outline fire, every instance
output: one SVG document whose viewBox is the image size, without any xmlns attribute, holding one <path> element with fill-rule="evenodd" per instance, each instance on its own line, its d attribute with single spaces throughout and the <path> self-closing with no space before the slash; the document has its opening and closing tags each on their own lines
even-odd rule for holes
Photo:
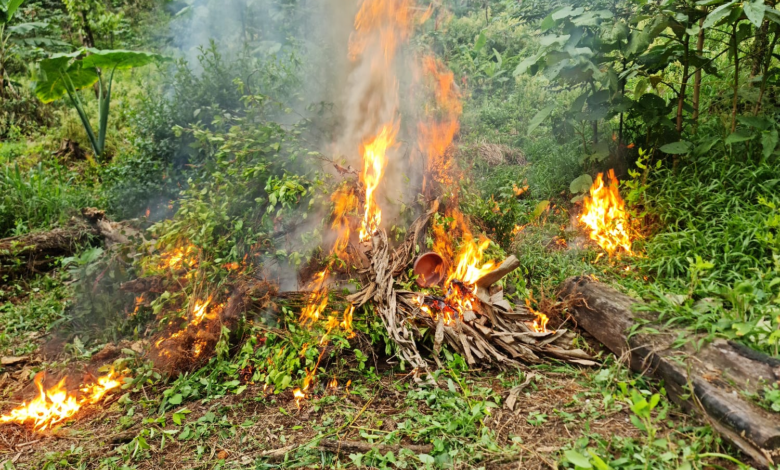
<svg viewBox="0 0 780 470">
<path fill-rule="evenodd" d="M 303 325 L 316 322 L 327 306 L 328 300 L 328 292 L 326 286 L 326 282 L 328 279 L 328 270 L 326 269 L 317 274 L 310 285 L 311 294 L 309 294 L 309 302 L 302 311 L 299 321 Z"/>
<path fill-rule="evenodd" d="M 354 26 L 355 30 L 350 38 L 349 47 L 349 59 L 356 60 L 361 57 L 369 46 L 378 46 L 387 65 L 394 57 L 396 48 L 399 43 L 406 40 L 410 36 L 414 22 L 411 0 L 363 0 L 359 10 L 355 17 Z"/>
<path fill-rule="evenodd" d="M 306 394 L 300 389 L 296 389 L 292 392 L 296 402 L 296 406 L 300 409 L 300 402 L 306 398 Z"/>
<path fill-rule="evenodd" d="M 176 271 L 182 268 L 185 264 L 194 267 L 196 263 L 194 256 L 197 250 L 193 245 L 188 245 L 185 247 L 178 247 L 161 255 L 159 265 L 159 269 L 168 269 Z"/>
<path fill-rule="evenodd" d="M 382 178 L 387 161 L 386 151 L 393 145 L 398 129 L 394 123 L 384 124 L 378 135 L 363 145 L 362 151 L 364 166 L 361 181 L 365 188 L 365 212 L 360 231 L 360 240 L 365 242 L 370 240 L 371 235 L 379 228 L 381 221 L 381 211 L 377 204 L 375 192 Z"/>
<path fill-rule="evenodd" d="M 333 389 L 337 389 L 338 387 L 338 382 L 336 378 L 334 377 L 328 384 L 328 388 Z"/>
<path fill-rule="evenodd" d="M 462 105 L 460 101 L 460 94 L 455 84 L 454 74 L 439 61 L 431 56 L 426 56 L 423 60 L 423 71 L 431 80 L 433 84 L 435 104 L 435 110 L 429 111 L 430 117 L 425 121 L 418 123 L 420 149 L 426 157 L 426 174 L 430 174 L 437 182 L 451 188 L 455 182 L 455 177 L 458 172 L 454 160 L 447 153 L 459 129 L 459 118 L 462 112 Z"/>
<path fill-rule="evenodd" d="M 19 407 L 12 410 L 6 415 L 0 416 L 0 424 L 11 423 L 23 424 L 30 421 L 36 430 L 44 430 L 73 416 L 84 406 L 100 402 L 108 392 L 120 386 L 120 379 L 115 376 L 115 372 L 111 370 L 108 375 L 98 378 L 96 383 L 84 387 L 80 390 L 84 398 L 78 399 L 66 390 L 64 377 L 59 383 L 47 390 L 43 386 L 43 373 L 38 373 L 35 378 L 35 384 L 38 390 L 38 396 L 29 403 L 24 403 Z"/>
<path fill-rule="evenodd" d="M 605 184 L 602 173 L 599 173 L 590 190 L 590 197 L 586 196 L 584 200 L 583 211 L 578 220 L 587 226 L 590 231 L 590 237 L 611 256 L 620 249 L 632 255 L 631 238 L 629 234 L 629 215 L 624 202 L 619 193 L 618 182 L 613 170 L 609 170 L 607 176 L 609 181 Z"/>
<path fill-rule="evenodd" d="M 210 296 L 204 301 L 196 301 L 194 306 L 192 310 L 192 315 L 193 319 L 191 324 L 195 326 L 199 324 L 203 320 L 206 315 L 206 309 L 212 301 L 212 296 Z"/>
<path fill-rule="evenodd" d="M 343 319 L 339 326 L 347 333 L 347 338 L 350 339 L 355 337 L 355 333 L 352 328 L 352 324 L 354 309 L 355 309 L 354 305 L 349 305 L 345 311 L 343 315 Z"/>
<path fill-rule="evenodd" d="M 354 192 L 353 188 L 345 185 L 332 194 L 331 199 L 333 206 L 333 221 L 331 227 L 334 232 L 338 234 L 337 238 L 332 249 L 332 253 L 338 255 L 345 251 L 349 242 L 351 232 L 350 225 L 349 214 L 357 209 L 359 204 L 358 199 Z"/>
<path fill-rule="evenodd" d="M 546 329 L 549 319 L 545 314 L 538 312 L 534 312 L 538 316 L 533 322 L 531 326 L 535 332 L 540 333 L 544 333 L 548 332 L 547 327 Z"/>
<path fill-rule="evenodd" d="M 481 239 L 479 243 L 475 242 L 470 234 L 466 234 L 460 251 L 458 255 L 455 269 L 450 274 L 447 280 L 448 283 L 454 280 L 459 280 L 466 284 L 470 285 L 486 274 L 496 269 L 495 263 L 490 262 L 482 264 L 483 254 L 490 244 L 490 240 L 485 238 Z"/>
</svg>

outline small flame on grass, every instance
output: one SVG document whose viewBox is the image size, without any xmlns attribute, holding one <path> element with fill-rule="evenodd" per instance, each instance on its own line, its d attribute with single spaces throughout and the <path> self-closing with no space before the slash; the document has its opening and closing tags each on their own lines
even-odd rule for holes
<svg viewBox="0 0 780 470">
<path fill-rule="evenodd" d="M 338 382 L 336 378 L 334 377 L 328 384 L 328 388 L 333 389 L 337 389 L 338 387 Z"/>
<path fill-rule="evenodd" d="M 590 190 L 590 196 L 585 197 L 583 203 L 583 211 L 578 220 L 587 226 L 590 231 L 590 237 L 611 256 L 617 251 L 621 249 L 632 255 L 629 219 L 629 214 L 625 207 L 625 203 L 619 194 L 618 183 L 614 170 L 610 169 L 606 176 L 608 180 L 605 184 L 603 173 L 599 173 Z"/>
<path fill-rule="evenodd" d="M 296 405 L 300 410 L 300 402 L 306 398 L 306 394 L 300 389 L 295 389 L 293 392 L 294 399 L 295 398 Z"/>
<path fill-rule="evenodd" d="M 38 396 L 29 403 L 24 403 L 19 407 L 12 410 L 7 414 L 0 416 L 0 424 L 9 423 L 23 424 L 27 422 L 32 422 L 35 430 L 44 430 L 75 415 L 84 406 L 97 403 L 103 399 L 108 392 L 120 385 L 119 379 L 113 369 L 107 375 L 97 379 L 97 383 L 85 386 L 80 390 L 85 396 L 80 400 L 66 390 L 64 377 L 57 385 L 45 391 L 43 385 L 44 373 L 38 373 L 35 378 L 35 384 L 38 390 Z"/>
</svg>

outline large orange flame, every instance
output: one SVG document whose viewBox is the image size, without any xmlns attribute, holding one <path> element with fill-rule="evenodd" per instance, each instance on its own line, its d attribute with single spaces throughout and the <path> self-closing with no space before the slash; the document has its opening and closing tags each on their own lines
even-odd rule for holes
<svg viewBox="0 0 780 470">
<path fill-rule="evenodd" d="M 590 196 L 585 196 L 582 213 L 579 217 L 579 221 L 587 226 L 590 231 L 590 237 L 611 256 L 620 248 L 631 255 L 631 238 L 629 232 L 629 215 L 624 202 L 619 193 L 618 182 L 613 170 L 611 168 L 608 173 L 608 181 L 605 185 L 602 173 L 599 173 L 590 190 Z"/>
<path fill-rule="evenodd" d="M 44 430 L 73 416 L 84 406 L 97 403 L 103 399 L 108 392 L 120 386 L 120 380 L 112 369 L 106 376 L 98 378 L 97 382 L 86 386 L 81 389 L 84 398 L 78 399 L 67 391 L 64 378 L 58 384 L 45 391 L 43 385 L 43 373 L 36 374 L 35 383 L 38 390 L 38 396 L 29 403 L 24 403 L 19 407 L 12 410 L 7 414 L 0 416 L 0 424 L 11 423 L 23 424 L 30 421 L 36 430 Z"/>
<path fill-rule="evenodd" d="M 362 151 L 364 166 L 361 179 L 366 191 L 365 202 L 365 212 L 360 231 L 360 241 L 369 241 L 372 234 L 379 229 L 381 221 L 381 211 L 377 203 L 375 192 L 383 176 L 383 172 L 387 162 L 387 151 L 394 143 L 398 128 L 394 123 L 384 124 L 379 134 L 363 145 Z"/>
<path fill-rule="evenodd" d="M 394 56 L 399 43 L 408 39 L 414 26 L 412 2 L 408 0 L 363 0 L 359 10 L 355 17 L 354 26 L 355 30 L 350 37 L 349 50 L 350 59 L 355 60 L 363 54 L 371 42 L 378 41 L 385 64 L 389 64 Z"/>
<path fill-rule="evenodd" d="M 453 73 L 443 64 L 432 56 L 426 56 L 423 60 L 422 70 L 431 81 L 434 93 L 435 108 L 428 110 L 428 118 L 418 124 L 420 149 L 426 157 L 426 174 L 431 176 L 442 185 L 454 189 L 457 170 L 454 159 L 447 153 L 459 129 L 459 118 L 462 112 L 462 105 L 460 99 L 460 94 L 456 87 Z"/>
</svg>

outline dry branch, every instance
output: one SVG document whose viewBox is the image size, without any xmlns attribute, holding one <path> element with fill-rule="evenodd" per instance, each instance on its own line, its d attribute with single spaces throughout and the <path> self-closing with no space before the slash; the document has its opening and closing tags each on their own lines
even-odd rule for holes
<svg viewBox="0 0 780 470">
<path fill-rule="evenodd" d="M 780 381 L 780 360 L 729 341 L 716 340 L 704 345 L 705 335 L 690 335 L 688 343 L 678 346 L 678 333 L 655 325 L 661 332 L 656 334 L 641 330 L 629 335 L 637 323 L 658 323 L 658 314 L 650 312 L 637 312 L 636 307 L 640 302 L 588 277 L 577 277 L 567 279 L 558 297 L 581 299 L 575 305 L 572 312 L 578 324 L 618 356 L 627 358 L 631 368 L 635 371 L 663 380 L 670 397 L 684 408 L 704 417 L 719 432 L 764 468 L 780 462 L 780 415 L 766 411 L 744 397 L 744 393 L 756 394 L 764 384 Z M 692 390 L 694 399 L 689 399 Z"/>
</svg>

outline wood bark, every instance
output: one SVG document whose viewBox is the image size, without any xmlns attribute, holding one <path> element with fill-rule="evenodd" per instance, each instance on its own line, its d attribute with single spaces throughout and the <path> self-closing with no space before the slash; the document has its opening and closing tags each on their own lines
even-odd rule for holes
<svg viewBox="0 0 780 470">
<path fill-rule="evenodd" d="M 700 111 L 700 97 L 702 74 L 701 66 L 697 66 L 694 75 L 693 108 L 693 113 L 692 120 L 696 130 Z M 696 56 L 701 57 L 703 53 L 704 41 L 705 37 L 703 28 L 704 16 L 699 21 L 699 30 L 697 38 Z"/>
<path fill-rule="evenodd" d="M 96 228 L 81 223 L 68 227 L 55 229 L 45 232 L 30 233 L 22 236 L 0 239 L 0 284 L 4 278 L 13 278 L 22 277 L 49 271 L 56 266 L 58 258 L 73 255 L 78 248 L 92 243 L 100 237 Z"/>
<path fill-rule="evenodd" d="M 82 211 L 82 217 L 73 219 L 68 226 L 47 231 L 31 233 L 20 236 L 0 239 L 0 286 L 5 280 L 28 276 L 49 271 L 55 268 L 60 257 L 70 256 L 85 246 L 98 244 L 103 241 L 109 248 L 114 245 L 128 243 L 133 236 L 138 236 L 140 232 L 123 224 L 110 221 L 103 212 L 92 208 L 87 208 Z"/>
<path fill-rule="evenodd" d="M 584 276 L 567 279 L 559 293 L 559 298 L 568 299 L 574 305 L 571 312 L 578 324 L 618 356 L 627 360 L 632 370 L 663 381 L 669 396 L 684 408 L 704 418 L 724 437 L 733 443 L 764 469 L 780 461 L 780 415 L 767 411 L 746 398 L 744 394 L 758 394 L 765 384 L 780 381 L 780 360 L 732 342 L 720 339 L 708 342 L 705 335 L 691 335 L 685 344 L 680 345 L 678 332 L 666 330 L 656 324 L 653 333 L 642 329 L 632 332 L 638 324 L 660 323 L 657 313 L 636 310 L 641 302 Z"/>
</svg>

